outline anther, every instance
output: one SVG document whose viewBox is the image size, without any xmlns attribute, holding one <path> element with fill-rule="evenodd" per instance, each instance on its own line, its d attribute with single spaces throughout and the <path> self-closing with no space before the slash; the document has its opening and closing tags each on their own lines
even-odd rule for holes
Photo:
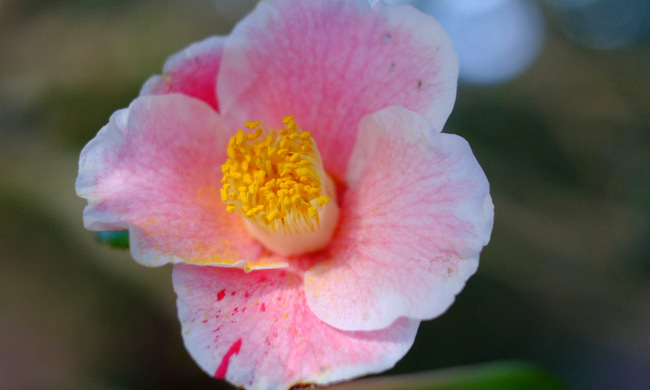
<svg viewBox="0 0 650 390">
<path fill-rule="evenodd" d="M 303 253 L 319 249 L 327 243 L 331 237 L 338 218 L 338 207 L 335 201 L 335 189 L 333 183 L 324 170 L 316 144 L 310 132 L 303 132 L 297 125 L 292 115 L 281 119 L 285 127 L 278 130 L 269 129 L 260 121 L 248 121 L 244 127 L 253 131 L 245 133 L 240 128 L 228 143 L 227 153 L 229 158 L 222 166 L 223 178 L 220 194 L 228 212 L 236 211 L 241 214 L 249 231 L 271 250 L 283 255 Z"/>
</svg>

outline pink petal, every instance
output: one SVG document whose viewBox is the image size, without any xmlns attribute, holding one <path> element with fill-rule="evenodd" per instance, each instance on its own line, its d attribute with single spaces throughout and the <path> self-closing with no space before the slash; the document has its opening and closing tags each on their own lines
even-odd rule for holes
<svg viewBox="0 0 650 390">
<path fill-rule="evenodd" d="M 479 253 L 489 239 L 493 221 L 493 209 L 487 180 L 465 140 L 455 135 L 435 133 L 424 117 L 401 107 L 390 107 L 364 118 L 360 124 L 358 140 L 351 158 L 347 178 L 349 187 L 342 204 L 339 230 L 329 248 L 331 260 L 318 264 L 305 274 L 306 295 L 309 306 L 320 319 L 337 328 L 345 330 L 364 330 L 381 329 L 402 316 L 418 319 L 431 319 L 443 313 L 450 305 L 467 280 L 477 270 Z"/>
<path fill-rule="evenodd" d="M 328 326 L 312 314 L 305 302 L 301 271 L 292 268 L 247 274 L 239 270 L 176 264 L 173 271 L 173 284 L 178 297 L 178 307 L 185 346 L 201 368 L 211 375 L 225 379 L 238 386 L 257 389 L 286 389 L 296 383 L 308 383 L 325 384 L 387 369 L 393 366 L 408 350 L 412 344 L 420 321 L 401 318 L 385 329 L 368 332 L 344 332 Z"/>
<path fill-rule="evenodd" d="M 143 86 L 140 95 L 156 95 L 174 93 L 181 93 L 204 101 L 218 111 L 219 109 L 216 92 L 216 81 L 220 66 L 223 50 L 227 37 L 214 36 L 193 44 L 170 57 L 165 63 L 163 69 L 163 75 L 152 76 Z"/>
<path fill-rule="evenodd" d="M 390 105 L 401 105 L 425 115 L 438 130 L 442 129 L 454 103 L 458 69 L 457 59 L 450 40 L 435 20 L 410 6 L 389 6 L 379 3 L 371 10 L 367 0 L 332 0 L 310 1 L 273 0 L 263 2 L 246 18 L 236 26 L 225 47 L 217 89 L 224 117 L 232 125 L 239 126 L 247 120 L 261 120 L 274 127 L 280 126 L 279 120 L 286 115 L 295 115 L 298 124 L 306 131 L 312 132 L 329 173 L 342 179 L 355 139 L 358 122 L 365 115 Z"/>
<path fill-rule="evenodd" d="M 219 195 L 221 172 L 220 165 L 224 160 L 230 132 L 216 112 L 204 102 L 178 94 L 157 96 L 146 96 L 136 99 L 128 109 L 118 111 L 111 117 L 110 121 L 84 149 L 81 155 L 77 191 L 89 203 L 84 212 L 84 224 L 90 230 L 129 229 L 133 258 L 145 265 L 155 266 L 171 262 L 210 263 L 216 265 L 258 268 L 281 266 L 281 260 L 266 258 L 266 250 L 249 235 L 238 216 L 227 213 Z"/>
</svg>

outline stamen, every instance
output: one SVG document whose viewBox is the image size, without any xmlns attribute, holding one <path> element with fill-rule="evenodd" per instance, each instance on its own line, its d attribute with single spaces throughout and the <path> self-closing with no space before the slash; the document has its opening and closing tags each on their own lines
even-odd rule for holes
<svg viewBox="0 0 650 390">
<path fill-rule="evenodd" d="M 220 196 L 229 212 L 236 211 L 243 216 L 251 233 L 270 249 L 282 255 L 298 254 L 321 249 L 329 242 L 338 218 L 334 184 L 324 171 L 320 154 L 310 132 L 302 132 L 291 115 L 281 120 L 285 127 L 279 130 L 269 129 L 260 121 L 247 121 L 244 126 L 251 131 L 246 133 L 241 129 L 230 139 L 227 150 L 228 159 L 222 166 L 223 178 Z"/>
</svg>

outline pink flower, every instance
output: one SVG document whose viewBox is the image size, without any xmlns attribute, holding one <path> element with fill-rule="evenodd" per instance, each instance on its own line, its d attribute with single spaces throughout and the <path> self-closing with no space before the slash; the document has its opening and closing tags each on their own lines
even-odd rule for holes
<svg viewBox="0 0 650 390">
<path fill-rule="evenodd" d="M 477 267 L 480 250 L 488 242 L 494 218 L 488 183 L 467 143 L 458 136 L 440 133 L 454 103 L 458 66 L 452 44 L 435 20 L 408 6 L 388 6 L 380 3 L 370 7 L 367 0 L 265 0 L 226 37 L 212 37 L 191 46 L 167 60 L 163 75 L 150 78 L 129 108 L 118 111 L 81 153 L 77 192 L 89 201 L 84 213 L 84 225 L 91 230 L 129 229 L 132 257 L 145 266 L 174 263 L 173 277 L 185 345 L 200 367 L 210 374 L 247 388 L 276 389 L 299 383 L 325 384 L 387 369 L 396 363 L 411 347 L 420 321 L 442 315 Z M 248 122 L 250 136 L 235 133 Z"/>
</svg>

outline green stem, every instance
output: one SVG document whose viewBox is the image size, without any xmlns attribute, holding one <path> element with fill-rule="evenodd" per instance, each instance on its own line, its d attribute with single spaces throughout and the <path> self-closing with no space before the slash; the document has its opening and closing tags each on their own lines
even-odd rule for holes
<svg viewBox="0 0 650 390">
<path fill-rule="evenodd" d="M 395 376 L 379 377 L 373 377 L 326 387 L 329 390 L 519 390 L 564 390 L 568 388 L 553 375 L 541 367 L 530 363 L 511 361 L 504 361 L 418 373 Z"/>
</svg>

